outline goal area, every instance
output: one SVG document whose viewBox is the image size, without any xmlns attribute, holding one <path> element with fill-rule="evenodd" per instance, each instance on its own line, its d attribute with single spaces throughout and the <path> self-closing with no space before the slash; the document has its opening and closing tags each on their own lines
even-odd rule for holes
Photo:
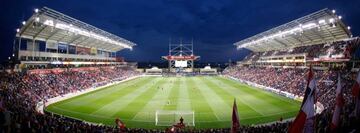
<svg viewBox="0 0 360 133">
<path fill-rule="evenodd" d="M 182 117 L 183 119 L 183 123 L 187 126 L 195 126 L 195 115 L 194 111 L 179 111 L 161 110 L 157 110 L 155 113 L 155 125 L 158 126 L 171 126 L 175 124 L 180 122 L 180 118 Z"/>
</svg>

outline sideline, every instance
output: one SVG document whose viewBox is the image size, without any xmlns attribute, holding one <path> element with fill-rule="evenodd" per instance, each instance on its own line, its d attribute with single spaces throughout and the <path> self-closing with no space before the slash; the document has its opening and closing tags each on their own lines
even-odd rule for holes
<svg viewBox="0 0 360 133">
<path fill-rule="evenodd" d="M 101 89 L 117 84 L 128 81 L 134 79 L 142 77 L 146 77 L 148 75 L 139 75 L 135 76 L 129 77 L 123 80 L 111 82 L 111 81 L 105 85 L 98 87 L 91 87 L 87 89 L 81 90 L 75 91 L 77 92 L 72 92 L 67 94 L 58 96 L 53 98 L 47 99 L 45 103 L 45 101 L 41 101 L 37 103 L 36 107 L 36 111 L 42 114 L 44 114 L 44 109 L 48 106 L 55 103 L 71 98 L 87 93 L 95 91 Z"/>
<path fill-rule="evenodd" d="M 283 91 L 273 88 L 261 85 L 252 82 L 239 79 L 236 78 L 228 75 L 219 75 L 219 76 L 227 78 L 244 84 L 257 88 L 259 88 L 266 91 L 274 93 L 281 96 L 284 96 L 291 99 L 302 102 L 303 98 L 304 97 L 300 96 L 284 91 Z M 316 114 L 320 114 L 324 109 L 323 103 L 317 102 L 315 106 L 316 106 Z"/>
</svg>

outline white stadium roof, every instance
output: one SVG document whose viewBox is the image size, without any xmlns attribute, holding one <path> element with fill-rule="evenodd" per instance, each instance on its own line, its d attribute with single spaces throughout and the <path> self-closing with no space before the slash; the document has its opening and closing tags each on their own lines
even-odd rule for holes
<svg viewBox="0 0 360 133">
<path fill-rule="evenodd" d="M 319 44 L 321 43 L 332 42 L 348 38 L 352 36 L 349 25 L 348 27 L 341 21 L 342 17 L 335 14 L 335 10 L 330 10 L 326 8 L 295 20 L 274 28 L 238 42 L 234 43 L 238 49 L 245 48 L 255 52 L 259 52 L 266 51 L 287 49 L 301 46 Z"/>
<path fill-rule="evenodd" d="M 23 22 L 21 28 L 17 30 L 16 36 L 18 37 L 37 40 L 63 43 L 82 47 L 86 47 L 90 48 L 93 47 L 102 50 L 114 52 L 125 48 L 132 49 L 136 44 L 132 42 L 90 25 L 59 12 L 49 8 L 45 7 L 41 9 L 35 9 L 35 13 L 26 21 Z"/>
</svg>

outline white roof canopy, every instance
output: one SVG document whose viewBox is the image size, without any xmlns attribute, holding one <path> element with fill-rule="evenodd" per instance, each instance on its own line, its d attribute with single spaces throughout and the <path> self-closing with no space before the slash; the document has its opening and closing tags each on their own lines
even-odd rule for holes
<svg viewBox="0 0 360 133">
<path fill-rule="evenodd" d="M 24 21 L 22 27 L 18 31 L 16 35 L 18 37 L 37 40 L 63 43 L 82 47 L 95 48 L 106 51 L 115 52 L 121 50 L 125 48 L 132 49 L 136 44 L 132 42 L 90 25 L 66 15 L 49 8 L 45 7 L 41 9 L 35 9 L 35 13 L 26 21 Z"/>
<path fill-rule="evenodd" d="M 248 38 L 238 42 L 234 43 L 238 49 L 245 48 L 255 52 L 259 52 L 266 51 L 287 49 L 301 46 L 319 44 L 321 43 L 332 42 L 348 38 L 352 36 L 350 31 L 350 27 L 345 26 L 345 25 L 341 20 L 342 17 L 335 14 L 335 10 L 330 10 L 326 8 L 295 20 L 261 33 Z"/>
</svg>

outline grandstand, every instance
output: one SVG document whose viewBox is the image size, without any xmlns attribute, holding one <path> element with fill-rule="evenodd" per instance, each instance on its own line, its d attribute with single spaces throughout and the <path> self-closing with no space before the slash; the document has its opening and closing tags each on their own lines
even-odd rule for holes
<svg viewBox="0 0 360 133">
<path fill-rule="evenodd" d="M 359 87 L 360 76 L 356 77 L 360 67 L 357 54 L 360 48 L 360 38 L 352 36 L 350 29 L 334 10 L 324 9 L 235 43 L 237 49 L 247 48 L 252 52 L 235 66 L 231 65 L 221 72 L 209 64 L 203 68 L 195 68 L 194 62 L 200 57 L 193 54 L 193 43 L 169 44 L 169 55 L 161 57 L 168 61 L 168 69 L 154 67 L 147 69 L 136 68 L 136 63 L 129 63 L 115 53 L 124 49 L 132 49 L 136 44 L 49 8 L 45 7 L 40 9 L 35 9 L 34 14 L 17 29 L 16 38 L 14 42 L 15 56 L 19 61 L 14 70 L 0 72 L 0 127 L 0 132 L 164 132 L 208 132 L 213 133 L 234 132 L 287 132 L 293 129 L 299 114 L 305 114 L 306 128 L 296 131 L 303 132 L 359 132 L 360 110 L 359 92 L 352 91 Z M 333 116 L 338 119 L 334 123 Z"/>
<path fill-rule="evenodd" d="M 23 68 L 42 67 L 68 65 L 115 65 L 126 64 L 122 58 L 116 58 L 116 52 L 125 49 L 131 49 L 137 44 L 112 34 L 88 24 L 47 7 L 43 8 L 34 10 L 34 14 L 26 21 L 22 21 L 22 26 L 17 30 L 15 43 L 16 51 L 15 55 L 20 61 L 19 67 Z"/>
<path fill-rule="evenodd" d="M 247 56 L 234 67 L 228 67 L 223 73 L 232 78 L 253 86 L 259 86 L 264 89 L 285 96 L 300 100 L 305 99 L 305 92 L 306 82 L 304 76 L 311 66 L 315 71 L 313 72 L 317 80 L 317 87 L 315 108 L 317 113 L 316 117 L 307 118 L 305 122 L 312 121 L 314 126 L 310 132 L 331 132 L 329 131 L 350 132 L 357 131 L 355 124 L 358 119 L 353 115 L 348 117 L 342 118 L 342 127 L 335 130 L 329 126 L 331 122 L 326 120 L 332 119 L 327 117 L 332 116 L 337 102 L 337 82 L 342 79 L 343 85 L 343 92 L 347 96 L 344 100 L 346 104 L 343 112 L 350 115 L 351 111 L 356 112 L 354 106 L 357 102 L 351 95 L 351 90 L 356 73 L 358 70 L 358 58 L 356 55 L 360 45 L 360 39 L 357 37 L 353 37 L 350 31 L 350 26 L 346 26 L 342 21 L 342 17 L 336 14 L 335 10 L 323 9 L 316 12 L 271 29 L 233 44 L 239 49 L 243 48 L 251 50 L 251 53 Z M 309 132 L 308 129 L 304 129 L 304 132 Z M 289 128 L 297 124 L 287 126 Z"/>
<path fill-rule="evenodd" d="M 328 9 L 324 9 L 308 15 L 295 20 L 251 37 L 235 43 L 238 48 L 245 48 L 254 52 L 245 58 L 240 64 L 254 65 L 259 66 L 288 66 L 292 67 L 296 66 L 300 67 L 312 63 L 321 66 L 328 66 L 337 61 L 337 63 L 350 61 L 351 57 L 358 42 L 358 37 L 353 37 L 350 31 L 350 27 L 345 25 L 342 21 L 340 16 L 336 15 L 335 12 Z"/>
</svg>

